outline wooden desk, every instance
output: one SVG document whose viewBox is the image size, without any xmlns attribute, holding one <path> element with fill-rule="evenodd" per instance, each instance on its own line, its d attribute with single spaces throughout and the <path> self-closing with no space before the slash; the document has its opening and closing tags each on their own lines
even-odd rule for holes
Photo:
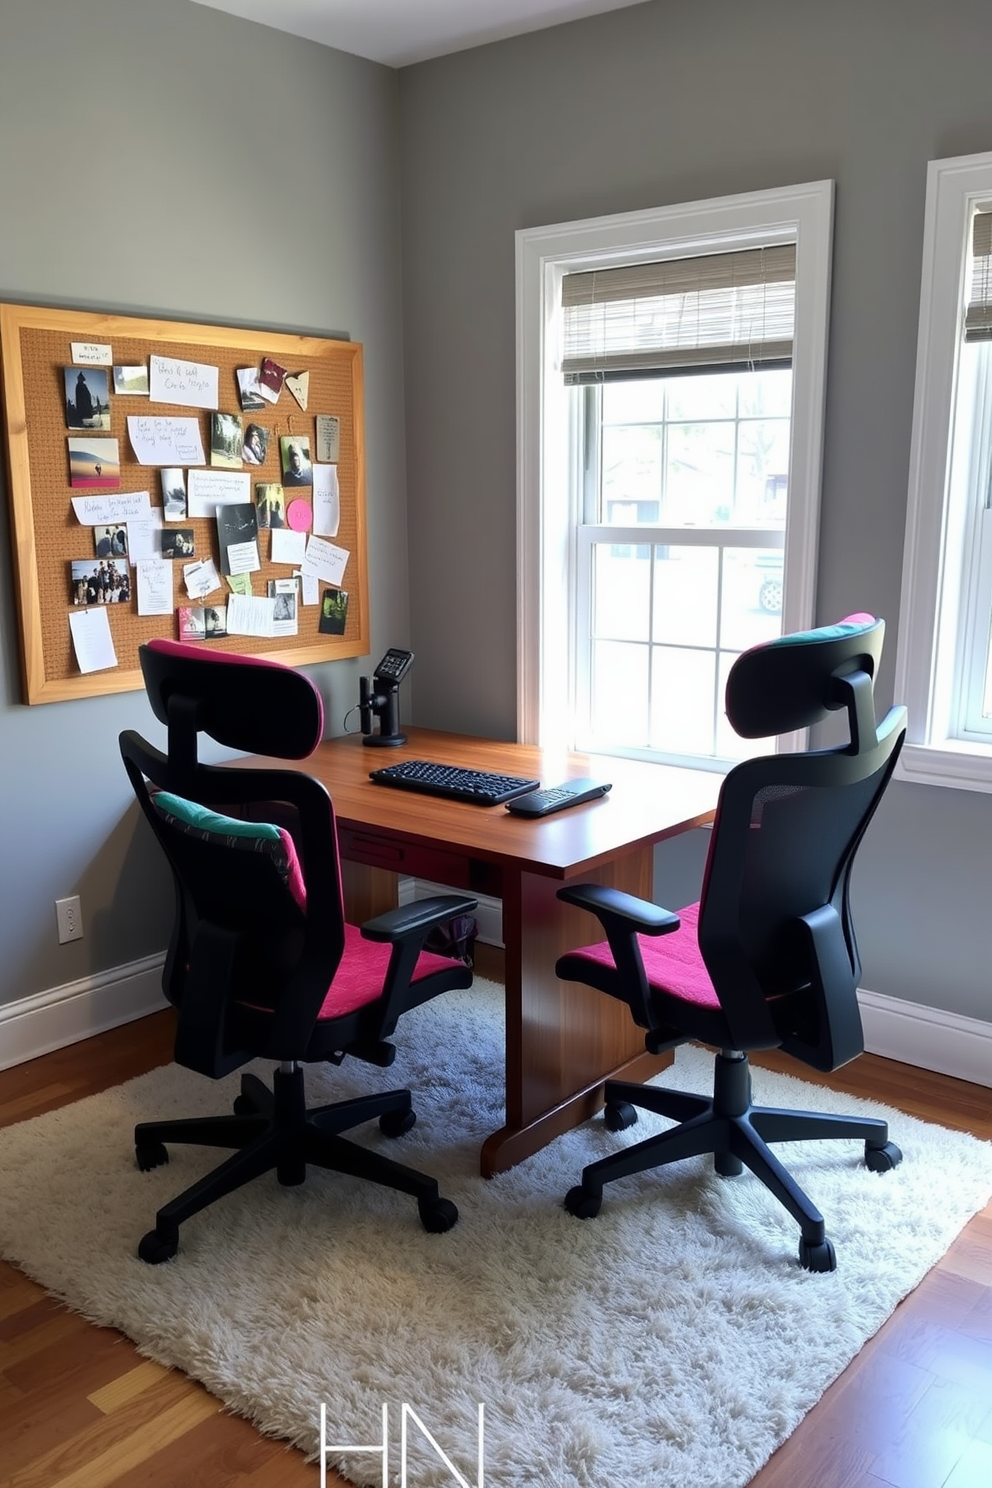
<svg viewBox="0 0 992 1488">
<path fill-rule="evenodd" d="M 643 763 L 545 752 L 533 747 L 410 728 L 406 747 L 381 749 L 364 747 L 358 734 L 325 741 L 304 765 L 330 791 L 337 814 L 349 919 L 357 923 L 396 903 L 397 875 L 410 875 L 502 900 L 506 990 L 506 1125 L 486 1139 L 480 1159 L 484 1177 L 507 1169 L 594 1113 L 602 1103 L 602 1083 L 608 1075 L 643 1080 L 667 1062 L 648 1055 L 626 1007 L 583 985 L 558 981 L 553 968 L 560 953 L 603 936 L 594 917 L 558 901 L 556 891 L 565 881 L 596 881 L 651 898 L 654 843 L 712 820 L 721 776 Z M 613 781 L 613 790 L 604 798 L 536 820 L 513 817 L 501 806 L 488 808 L 376 785 L 367 778 L 371 769 L 408 758 L 422 758 L 556 783 L 569 777 L 590 776 Z"/>
</svg>

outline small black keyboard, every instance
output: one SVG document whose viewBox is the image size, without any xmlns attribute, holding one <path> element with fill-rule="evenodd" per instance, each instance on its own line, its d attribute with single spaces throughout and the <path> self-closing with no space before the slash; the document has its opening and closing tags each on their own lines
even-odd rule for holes
<svg viewBox="0 0 992 1488">
<path fill-rule="evenodd" d="M 370 779 L 381 784 L 487 806 L 494 806 L 536 789 L 540 780 L 520 778 L 420 760 L 399 762 L 370 772 Z"/>
</svg>

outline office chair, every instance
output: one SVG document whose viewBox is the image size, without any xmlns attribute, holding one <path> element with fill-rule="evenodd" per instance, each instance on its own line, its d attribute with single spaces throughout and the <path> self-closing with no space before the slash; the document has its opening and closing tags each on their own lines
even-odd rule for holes
<svg viewBox="0 0 992 1488">
<path fill-rule="evenodd" d="M 891 775 L 906 731 L 906 710 L 894 706 L 876 729 L 873 689 L 885 622 L 857 614 L 840 623 L 756 646 L 738 657 L 728 676 L 725 711 L 736 732 L 747 739 L 778 735 L 820 722 L 833 710 L 846 709 L 850 740 L 839 747 L 747 759 L 728 772 L 719 797 L 699 903 L 675 913 L 608 888 L 588 884 L 561 889 L 558 897 L 598 915 L 607 939 L 560 957 L 555 970 L 562 979 L 585 983 L 628 1004 L 650 1052 L 659 1053 L 694 1040 L 717 1048 L 712 1098 L 611 1079 L 605 1086 L 605 1123 L 614 1132 L 634 1124 L 640 1106 L 679 1124 L 586 1167 L 564 1202 L 571 1214 L 588 1219 L 599 1213 L 604 1183 L 695 1156 L 713 1153 L 717 1174 L 737 1177 L 747 1165 L 800 1224 L 799 1264 L 812 1271 L 833 1271 L 837 1261 L 821 1215 L 769 1148 L 769 1143 L 841 1138 L 863 1139 L 865 1163 L 873 1172 L 891 1169 L 902 1159 L 882 1120 L 752 1107 L 748 1051 L 778 1048 L 819 1071 L 835 1070 L 864 1050 L 857 996 L 860 965 L 849 901 L 849 881 L 856 852 Z"/>
<path fill-rule="evenodd" d="M 388 1041 L 402 1013 L 447 990 L 471 985 L 471 972 L 463 962 L 422 950 L 431 928 L 475 908 L 476 900 L 454 894 L 423 900 L 373 918 L 358 929 L 345 923 L 334 809 L 322 783 L 293 769 L 207 765 L 198 761 L 198 732 L 230 748 L 287 760 L 305 759 L 322 739 L 321 696 L 304 674 L 270 662 L 157 639 L 138 649 L 151 710 L 168 729 L 167 755 L 130 730 L 120 734 L 121 755 L 139 804 L 171 866 L 176 894 L 175 920 L 163 976 L 164 993 L 177 1009 L 176 1063 L 216 1079 L 260 1056 L 278 1061 L 271 1090 L 253 1074 L 244 1074 L 232 1113 L 215 1117 L 139 1123 L 134 1133 L 138 1167 L 145 1171 L 168 1160 L 167 1141 L 236 1149 L 221 1165 L 161 1209 L 138 1254 L 153 1265 L 176 1256 L 179 1224 L 213 1202 L 273 1168 L 283 1185 L 303 1183 L 308 1164 L 361 1177 L 415 1196 L 424 1228 L 444 1232 L 457 1221 L 456 1206 L 439 1196 L 437 1181 L 345 1138 L 342 1133 L 377 1117 L 383 1134 L 394 1137 L 409 1131 L 416 1119 L 408 1089 L 369 1095 L 307 1110 L 302 1065 L 353 1057 L 387 1067 L 396 1051 Z"/>
</svg>

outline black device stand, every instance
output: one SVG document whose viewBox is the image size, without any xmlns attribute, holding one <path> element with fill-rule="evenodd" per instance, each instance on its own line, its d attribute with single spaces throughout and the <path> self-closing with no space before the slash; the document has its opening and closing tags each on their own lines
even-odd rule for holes
<svg viewBox="0 0 992 1488">
<path fill-rule="evenodd" d="M 364 745 L 385 747 L 398 746 L 406 743 L 406 737 L 399 728 L 398 682 L 384 683 L 378 678 L 360 677 L 360 722 Z M 379 733 L 373 733 L 373 715 L 380 720 Z M 373 680 L 381 687 L 382 691 L 373 691 Z"/>
</svg>

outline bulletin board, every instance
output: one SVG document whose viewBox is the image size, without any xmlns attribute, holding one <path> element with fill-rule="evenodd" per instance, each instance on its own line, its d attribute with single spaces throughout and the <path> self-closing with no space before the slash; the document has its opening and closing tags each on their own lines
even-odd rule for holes
<svg viewBox="0 0 992 1488">
<path fill-rule="evenodd" d="M 0 307 L 0 352 L 8 482 L 25 703 L 37 704 L 142 688 L 137 647 L 156 637 L 184 639 L 212 648 L 299 665 L 365 655 L 370 647 L 364 463 L 362 346 L 345 340 L 3 303 Z M 207 495 L 225 481 L 255 507 L 256 549 L 223 547 L 219 515 L 183 513 L 161 472 L 168 466 L 169 478 Z M 161 545 L 138 585 L 137 562 L 119 552 L 129 541 L 109 528 L 128 524 L 119 516 L 97 525 L 91 513 L 138 509 L 147 493 L 152 524 L 161 520 L 161 539 L 145 526 L 139 550 L 147 557 L 149 540 Z M 296 634 L 287 633 L 288 599 L 280 599 L 281 633 L 259 632 L 272 612 L 264 603 L 278 579 L 285 594 L 296 575 Z M 193 596 L 187 591 L 185 569 L 212 556 L 221 582 L 212 593 Z M 231 587 L 222 564 L 254 565 L 240 574 L 237 622 L 252 616 L 248 633 L 225 630 Z M 88 613 L 81 623 L 102 637 L 91 655 L 74 638 L 70 616 Z M 284 561 L 290 517 L 297 545 L 310 549 L 307 565 Z M 172 585 L 169 613 L 139 614 L 153 590 L 153 573 L 161 608 Z M 268 438 L 238 451 L 239 428 L 247 440 L 252 423 Z M 336 486 L 337 524 L 331 532 L 324 495 Z M 313 463 L 301 471 L 318 485 L 298 484 L 300 444 Z M 200 433 L 200 451 L 176 433 Z M 97 556 L 114 539 L 110 561 L 96 564 Z M 319 542 L 312 518 L 318 509 L 324 525 Z M 107 664 L 105 636 L 108 623 L 113 657 Z M 108 506 L 75 503 L 98 495 Z M 101 579 L 82 580 L 88 563 Z M 260 398 L 256 382 L 264 377 L 267 397 Z"/>
</svg>

